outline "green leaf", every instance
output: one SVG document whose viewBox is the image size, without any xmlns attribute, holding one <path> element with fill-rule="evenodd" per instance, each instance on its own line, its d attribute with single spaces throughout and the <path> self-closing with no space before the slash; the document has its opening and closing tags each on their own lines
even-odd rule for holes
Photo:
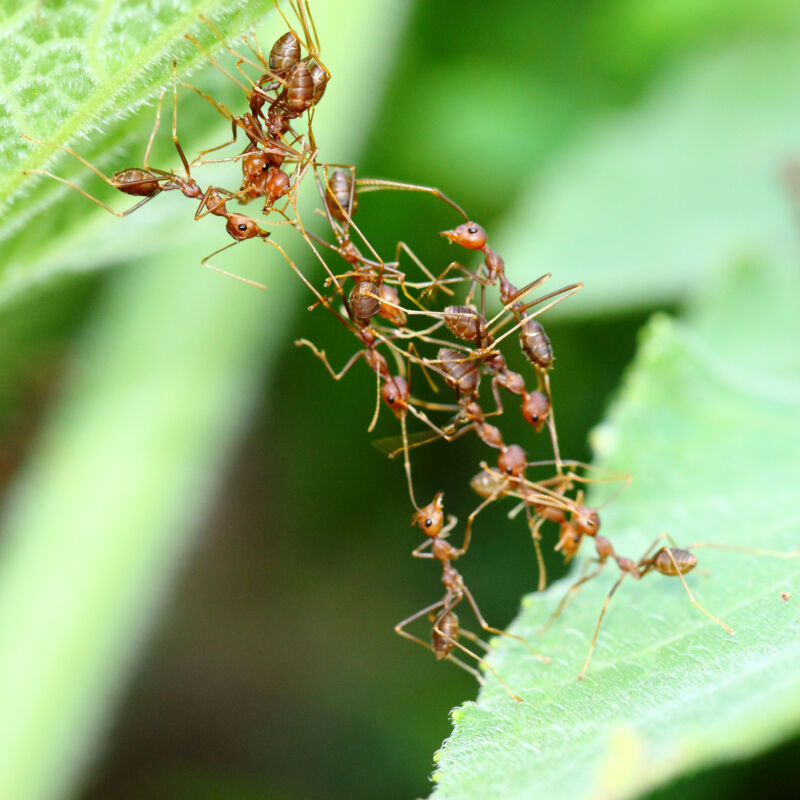
<svg viewBox="0 0 800 800">
<path fill-rule="evenodd" d="M 438 755 L 436 798 L 632 798 L 672 777 L 710 764 L 754 754 L 800 729 L 800 678 L 795 667 L 800 653 L 800 561 L 707 548 L 697 550 L 699 568 L 686 579 L 698 602 L 735 629 L 732 636 L 691 605 L 679 581 L 653 572 L 640 582 L 625 580 L 611 602 L 586 679 L 577 681 L 604 598 L 619 573 L 613 562 L 584 589 L 541 639 L 536 635 L 579 570 L 542 594 L 529 594 L 511 631 L 533 641 L 553 662 L 542 666 L 515 642 L 500 641 L 491 662 L 525 702 L 514 704 L 491 676 L 477 701 L 454 710 L 455 730 Z M 634 483 L 602 511 L 603 531 L 619 553 L 637 559 L 658 534 L 668 531 L 682 547 L 700 541 L 789 552 L 800 546 L 800 523 L 795 512 L 799 480 L 800 342 L 800 289 L 795 271 L 769 269 L 761 262 L 741 265 L 697 304 L 686 323 L 657 314 L 646 329 L 637 359 L 607 420 L 593 435 L 600 465 L 616 470 L 630 470 Z M 589 541 L 584 543 L 584 556 L 594 551 Z M 784 602 L 780 592 L 796 593 Z"/>
<path fill-rule="evenodd" d="M 566 282 L 582 279 L 587 288 L 558 309 L 563 314 L 600 314 L 616 309 L 671 302 L 687 295 L 735 258 L 748 253 L 767 254 L 785 261 L 791 253 L 795 231 L 779 174 L 786 161 L 800 152 L 800 84 L 794 79 L 800 59 L 800 40 L 791 38 L 734 48 L 682 65 L 652 90 L 648 99 L 634 109 L 598 120 L 573 146 L 553 161 L 524 197 L 498 237 L 498 248 L 512 271 L 534 264 Z"/>
</svg>

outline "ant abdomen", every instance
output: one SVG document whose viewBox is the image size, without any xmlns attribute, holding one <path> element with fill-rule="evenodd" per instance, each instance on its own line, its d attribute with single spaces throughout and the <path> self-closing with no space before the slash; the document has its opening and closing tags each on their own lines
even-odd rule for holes
<svg viewBox="0 0 800 800">
<path fill-rule="evenodd" d="M 124 193 L 134 196 L 153 196 L 163 189 L 162 183 L 163 179 L 153 172 L 139 168 L 129 168 L 115 173 L 111 179 L 114 186 Z"/>
<path fill-rule="evenodd" d="M 316 60 L 311 59 L 308 63 L 311 76 L 314 83 L 314 91 L 311 105 L 316 105 L 321 99 L 325 91 L 327 84 L 330 79 L 330 75 Z"/>
<path fill-rule="evenodd" d="M 476 363 L 472 360 L 465 359 L 462 353 L 450 348 L 440 348 L 437 354 L 437 359 L 440 363 L 441 369 L 445 373 L 444 378 L 448 385 L 460 396 L 477 394 L 480 380 L 480 373 Z"/>
<path fill-rule="evenodd" d="M 448 328 L 457 338 L 467 341 L 476 341 L 479 345 L 490 344 L 490 339 L 485 318 L 474 309 L 464 306 L 454 306 L 444 308 L 444 320 Z"/>
<path fill-rule="evenodd" d="M 328 179 L 325 202 L 330 214 L 337 220 L 341 222 L 348 222 L 346 215 L 351 216 L 355 213 L 357 206 L 357 195 L 352 186 L 352 175 L 347 171 L 338 169 L 333 171 Z"/>
<path fill-rule="evenodd" d="M 312 75 L 305 62 L 299 62 L 293 68 L 287 82 L 284 104 L 292 112 L 299 114 L 303 113 L 313 104 L 315 91 L 315 83 Z"/>
<path fill-rule="evenodd" d="M 660 573 L 666 576 L 676 576 L 690 572 L 697 565 L 697 559 L 695 555 L 689 551 L 677 548 L 662 548 L 653 558 L 652 562 L 655 569 Z"/>
<path fill-rule="evenodd" d="M 438 617 L 435 621 L 432 629 L 431 642 L 436 658 L 440 660 L 446 658 L 454 648 L 459 634 L 459 624 L 458 619 L 454 612 L 448 611 Z"/>
<path fill-rule="evenodd" d="M 368 320 L 380 312 L 381 304 L 379 297 L 379 289 L 375 284 L 369 281 L 361 281 L 354 286 L 350 293 L 348 300 L 352 311 L 355 317 L 360 320 Z"/>
<path fill-rule="evenodd" d="M 530 361 L 541 370 L 547 371 L 553 367 L 554 355 L 550 341 L 546 334 L 542 325 L 536 320 L 527 320 L 520 329 L 520 341 L 522 349 Z"/>
<path fill-rule="evenodd" d="M 300 60 L 300 45 L 298 39 L 292 31 L 288 31 L 276 40 L 271 49 L 268 62 L 270 71 L 277 77 L 283 77 Z"/>
</svg>

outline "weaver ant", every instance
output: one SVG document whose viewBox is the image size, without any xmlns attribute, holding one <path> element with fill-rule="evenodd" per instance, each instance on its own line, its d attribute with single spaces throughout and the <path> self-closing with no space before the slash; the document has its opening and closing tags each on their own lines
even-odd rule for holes
<svg viewBox="0 0 800 800">
<path fill-rule="evenodd" d="M 439 560 L 442 567 L 442 581 L 446 590 L 443 599 L 413 614 L 396 625 L 395 630 L 398 634 L 433 651 L 438 659 L 448 659 L 470 672 L 483 684 L 484 680 L 477 671 L 452 656 L 453 649 L 457 648 L 476 660 L 497 678 L 512 698 L 519 703 L 521 700 L 488 662 L 458 642 L 459 633 L 489 650 L 488 646 L 475 635 L 460 628 L 454 609 L 466 598 L 481 628 L 488 633 L 505 636 L 520 642 L 537 658 L 546 663 L 550 661 L 532 648 L 524 638 L 501 630 L 488 625 L 460 574 L 451 563 L 464 553 L 467 541 L 459 549 L 447 542 L 447 536 L 457 522 L 451 515 L 444 525 L 443 492 L 438 492 L 430 503 L 416 511 L 412 518 L 412 525 L 416 524 L 428 539 L 411 553 L 413 557 Z M 425 615 L 429 615 L 434 622 L 431 645 L 404 630 L 406 625 Z"/>
<path fill-rule="evenodd" d="M 588 669 L 602 623 L 612 598 L 627 575 L 638 581 L 652 571 L 668 577 L 678 577 L 692 604 L 729 634 L 733 634 L 733 629 L 710 612 L 696 600 L 684 577 L 697 566 L 697 558 L 692 551 L 704 547 L 742 552 L 779 558 L 794 558 L 800 555 L 800 548 L 787 553 L 719 544 L 701 541 L 679 548 L 673 538 L 667 533 L 661 533 L 653 542 L 637 562 L 616 554 L 609 540 L 595 535 L 597 556 L 589 562 L 598 564 L 594 570 L 578 579 L 567 591 L 553 614 L 540 630 L 540 634 L 545 632 L 583 585 L 601 572 L 609 558 L 615 561 L 622 572 L 606 597 L 592 637 L 586 660 L 578 678 L 582 681 Z M 665 539 L 670 546 L 657 546 Z"/>
<path fill-rule="evenodd" d="M 43 174 L 78 191 L 87 198 L 115 216 L 124 217 L 141 207 L 162 191 L 177 190 L 187 197 L 199 201 L 194 217 L 196 221 L 209 214 L 224 217 L 226 221 L 226 231 L 235 241 L 211 253 L 201 260 L 201 265 L 263 290 L 263 285 L 221 269 L 209 263 L 210 258 L 243 241 L 257 237 L 266 240 L 270 233 L 260 228 L 252 218 L 226 210 L 226 203 L 237 195 L 219 187 L 209 186 L 204 192 L 191 175 L 190 167 L 177 136 L 177 85 L 176 78 L 177 64 L 173 61 L 173 109 L 172 140 L 184 167 L 186 177 L 170 172 L 151 167 L 148 162 L 153 141 L 159 126 L 164 92 L 160 95 L 154 125 L 146 148 L 143 168 L 130 168 L 117 172 L 110 178 L 77 153 L 66 146 L 57 145 L 36 139 L 26 134 L 21 135 L 27 140 L 63 151 L 74 157 L 108 184 L 126 194 L 144 198 L 124 212 L 118 212 L 74 183 L 45 170 L 37 169 L 28 170 L 25 174 L 34 173 Z"/>
</svg>

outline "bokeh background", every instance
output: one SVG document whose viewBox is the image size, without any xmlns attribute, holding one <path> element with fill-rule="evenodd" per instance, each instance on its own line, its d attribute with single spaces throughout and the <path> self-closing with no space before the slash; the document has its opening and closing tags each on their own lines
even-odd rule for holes
<svg viewBox="0 0 800 800">
<path fill-rule="evenodd" d="M 410 511 L 401 464 L 387 460 L 370 442 L 398 431 L 385 413 L 374 435 L 366 433 L 375 398 L 373 377 L 359 365 L 336 385 L 309 352 L 292 346 L 301 335 L 324 346 L 333 365 L 342 365 L 353 351 L 353 339 L 322 312 L 306 313 L 306 297 L 271 274 L 259 313 L 275 317 L 266 369 L 252 371 L 247 397 L 229 408 L 238 421 L 235 452 L 219 457 L 213 476 L 196 488 L 206 499 L 194 521 L 191 541 L 153 579 L 154 609 L 130 635 L 132 643 L 112 719 L 97 725 L 100 740 L 85 755 L 86 770 L 73 796 L 82 800 L 106 798 L 406 798 L 428 794 L 432 754 L 449 732 L 448 711 L 478 689 L 471 677 L 397 638 L 393 624 L 439 596 L 437 569 L 408 557 L 418 538 L 408 524 Z M 370 95 L 363 107 L 352 97 L 346 111 L 352 135 L 339 138 L 328 160 L 357 161 L 360 174 L 440 186 L 491 231 L 502 230 L 507 240 L 536 234 L 536 218 L 523 213 L 573 149 L 590 145 L 601 129 L 648 103 L 655 86 L 697 59 L 799 41 L 800 14 L 790 2 L 647 2 L 640 0 L 482 3 L 429 0 L 409 4 L 396 16 L 391 59 L 354 88 Z M 29 456 L 39 445 L 43 425 L 84 366 L 88 344 L 111 327 L 124 295 L 154 264 L 127 264 L 124 252 L 112 253 L 113 270 L 72 276 L 19 297 L 0 314 L 0 479 L 14 507 Z M 614 287 L 606 282 L 591 301 L 572 314 L 566 304 L 546 324 L 559 360 L 553 378 L 562 454 L 588 460 L 587 433 L 599 422 L 636 348 L 636 333 L 654 309 L 677 310 L 694 285 L 638 295 L 619 285 L 627 300 L 614 309 Z M 464 573 L 488 620 L 504 627 L 536 580 L 534 555 L 522 520 L 510 524 L 501 507 L 482 514 Z M 451 210 L 422 195 L 386 194 L 367 196 L 359 206 L 359 223 L 382 253 L 401 237 L 428 263 L 445 265 L 453 253 L 434 233 L 455 224 Z M 660 791 L 657 797 L 751 796 L 769 773 L 772 786 L 797 787 L 798 743 L 745 764 L 724 767 Z M 414 453 L 414 475 L 419 498 L 443 487 L 449 507 L 463 517 L 476 503 L 466 483 L 487 453 L 468 436 L 455 444 L 433 444 Z M 200 148 L 209 111 L 194 97 L 181 104 L 181 134 L 188 150 Z M 197 273 L 201 255 L 186 242 L 186 269 L 164 281 L 203 280 L 212 298 L 222 277 Z M 507 436 L 546 458 L 547 446 L 507 414 Z M 368 48 L 375 33 L 358 18 L 343 30 L 353 50 Z M 507 264 L 518 284 L 556 266 L 532 260 Z M 208 70 L 192 81 L 239 101 L 221 77 Z M 583 280 L 592 292 L 592 263 L 557 273 L 564 281 Z M 249 277 L 264 279 L 251 250 L 242 263 Z M 197 401 L 193 383 L 178 400 L 188 415 Z M 764 179 L 780 193 L 780 156 Z M 641 272 L 663 268 L 644 247 Z M 124 453 L 107 480 L 126 481 Z M 348 95 L 333 66 L 332 98 Z M 330 2 L 321 16 L 346 14 L 346 4 Z M 77 195 L 68 196 L 74 214 L 90 213 Z M 321 113 L 316 135 L 325 154 L 325 121 Z M 574 218 L 574 237 L 583 236 L 587 218 Z M 563 574 L 557 559 L 548 559 L 549 575 Z M 209 330 L 210 342 L 226 337 L 226 329 Z M 699 113 L 692 124 L 716 126 Z M 674 235 L 691 240 L 690 226 Z M 799 109 L 786 116 L 796 128 Z M 625 196 L 624 182 L 609 194 Z M 794 200 L 784 193 L 787 217 Z M 525 368 L 513 353 L 511 368 Z M 264 30 L 281 30 L 273 19 Z"/>
</svg>

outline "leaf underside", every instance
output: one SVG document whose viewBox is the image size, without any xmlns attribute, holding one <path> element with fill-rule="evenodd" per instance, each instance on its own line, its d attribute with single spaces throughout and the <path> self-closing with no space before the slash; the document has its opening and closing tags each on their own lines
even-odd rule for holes
<svg viewBox="0 0 800 800">
<path fill-rule="evenodd" d="M 800 590 L 800 560 L 698 548 L 699 567 L 687 580 L 698 601 L 735 630 L 732 636 L 692 606 L 679 580 L 654 573 L 639 582 L 625 580 L 611 603 L 588 674 L 582 682 L 577 681 L 604 598 L 619 573 L 613 563 L 587 585 L 543 638 L 536 634 L 578 572 L 541 594 L 527 596 L 511 631 L 526 637 L 553 660 L 541 665 L 516 643 L 499 642 L 491 662 L 525 702 L 514 704 L 491 675 L 477 700 L 453 711 L 454 732 L 437 755 L 436 798 L 631 798 L 681 773 L 762 750 L 800 728 L 800 678 L 795 667 L 800 653 L 800 595 L 784 601 L 780 593 Z M 620 553 L 637 559 L 660 532 L 669 532 L 681 547 L 700 541 L 789 552 L 800 544 L 800 525 L 794 512 L 800 475 L 800 427 L 796 424 L 800 407 L 800 293 L 796 276 L 749 263 L 720 280 L 683 323 L 658 314 L 646 328 L 638 357 L 607 420 L 593 434 L 600 465 L 634 474 L 632 486 L 603 510 L 603 531 Z M 591 543 L 584 543 L 583 555 L 592 555 Z"/>
</svg>

